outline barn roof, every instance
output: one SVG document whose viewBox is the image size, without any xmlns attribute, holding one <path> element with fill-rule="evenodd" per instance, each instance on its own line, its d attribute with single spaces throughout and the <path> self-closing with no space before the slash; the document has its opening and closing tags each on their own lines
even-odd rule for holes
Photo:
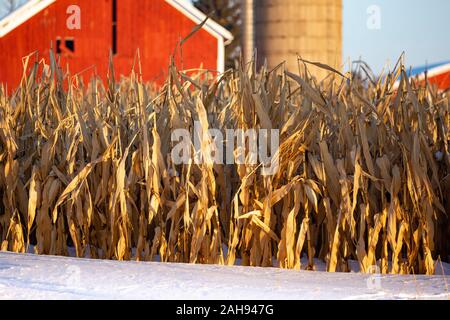
<svg viewBox="0 0 450 320">
<path fill-rule="evenodd" d="M 416 79 L 419 81 L 424 81 L 426 78 L 430 81 L 438 81 L 437 83 L 440 89 L 447 89 L 450 78 L 450 61 L 445 61 L 443 62 L 435 63 L 428 65 L 415 67 L 407 71 L 408 76 Z M 400 84 L 400 78 L 394 84 L 394 89 L 397 89 Z M 440 81 L 438 79 L 441 77 Z"/>
<path fill-rule="evenodd" d="M 429 77 L 436 76 L 443 73 L 447 73 L 450 72 L 450 61 L 446 61 L 444 62 L 434 63 L 434 64 L 416 67 L 411 70 L 410 76 L 418 77 L 420 78 L 424 78 L 425 76 L 425 72 L 427 72 L 427 76 Z"/>
<path fill-rule="evenodd" d="M 4 36 L 56 1 L 57 0 L 31 0 L 12 13 L 0 20 L 0 38 Z M 185 0 L 164 0 L 169 4 L 193 21 L 198 24 L 202 22 L 206 17 L 206 15 L 196 8 L 189 2 Z M 233 38 L 232 34 L 227 30 L 211 19 L 208 19 L 203 28 L 212 35 L 217 38 L 222 38 L 226 41 L 231 41 Z"/>
<path fill-rule="evenodd" d="M 198 24 L 205 20 L 207 16 L 189 2 L 185 0 L 165 0 L 165 1 L 184 14 L 193 21 Z M 211 34 L 216 37 L 221 37 L 228 41 L 232 41 L 234 37 L 231 33 L 219 24 L 212 19 L 208 19 L 204 26 L 205 30 Z"/>
</svg>

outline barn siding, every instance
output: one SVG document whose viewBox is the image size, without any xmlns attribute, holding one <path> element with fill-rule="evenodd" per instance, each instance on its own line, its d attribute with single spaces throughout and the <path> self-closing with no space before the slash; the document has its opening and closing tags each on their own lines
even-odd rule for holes
<svg viewBox="0 0 450 320">
<path fill-rule="evenodd" d="M 446 72 L 435 76 L 433 77 L 428 78 L 429 83 L 432 84 L 437 85 L 439 89 L 446 90 L 450 88 L 450 72 Z"/>
<path fill-rule="evenodd" d="M 50 44 L 55 45 L 56 37 L 75 39 L 75 52 L 74 56 L 61 55 L 61 65 L 73 74 L 91 68 L 81 74 L 84 79 L 89 78 L 95 73 L 105 79 L 107 71 L 109 54 L 112 44 L 112 0 L 59 0 L 54 3 L 0 39 L 0 81 L 14 87 L 19 84 L 22 73 L 22 58 L 32 52 L 39 51 L 39 59 L 45 58 L 48 64 Z M 140 49 L 143 80 L 153 80 L 161 84 L 167 73 L 167 67 L 177 42 L 195 27 L 195 23 L 163 0 L 141 1 L 117 0 L 118 20 L 117 24 L 118 32 L 117 39 L 118 51 L 114 59 L 116 75 L 128 75 L 132 68 L 136 49 Z M 217 39 L 204 30 L 200 30 L 183 46 L 181 59 L 179 50 L 176 56 L 177 65 L 186 69 L 196 68 L 203 64 L 204 68 L 217 69 Z M 81 30 L 69 30 L 66 26 L 66 8 L 74 3 L 81 7 Z"/>
<path fill-rule="evenodd" d="M 140 50 L 142 68 L 145 79 L 161 82 L 167 74 L 167 68 L 177 43 L 191 32 L 196 24 L 164 1 L 146 1 L 141 5 L 129 5 L 128 0 L 118 0 L 118 53 L 116 59 L 121 62 L 117 64 L 122 74 L 128 74 L 133 64 L 136 49 Z M 176 61 L 179 68 L 186 69 L 199 68 L 203 63 L 203 67 L 216 70 L 217 66 L 217 40 L 206 31 L 202 29 L 185 43 L 182 49 L 176 51 Z"/>
</svg>

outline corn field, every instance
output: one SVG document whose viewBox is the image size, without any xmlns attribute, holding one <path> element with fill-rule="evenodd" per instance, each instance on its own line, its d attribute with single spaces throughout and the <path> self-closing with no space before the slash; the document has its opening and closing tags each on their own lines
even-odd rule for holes
<svg viewBox="0 0 450 320">
<path fill-rule="evenodd" d="M 447 260 L 450 249 L 450 213 L 449 94 L 410 80 L 401 62 L 385 77 L 375 79 L 360 71 L 343 75 L 329 68 L 330 76 L 320 84 L 309 75 L 310 64 L 300 59 L 298 73 L 290 73 L 281 65 L 273 70 L 256 69 L 253 63 L 217 76 L 202 70 L 188 74 L 169 65 L 167 82 L 160 90 L 142 82 L 138 71 L 117 81 L 112 65 L 106 82 L 94 78 L 85 86 L 79 78 L 64 74 L 52 55 L 48 65 L 43 61 L 33 64 L 30 58 L 24 60 L 25 71 L 20 87 L 8 95 L 4 86 L 0 92 L 0 250 L 51 255 L 67 255 L 73 247 L 77 256 L 104 259 L 197 263 L 274 267 L 315 270 L 314 259 L 326 261 L 328 272 L 349 271 L 349 260 L 357 260 L 362 272 L 368 272 L 373 265 L 378 265 L 382 273 L 406 274 L 415 273 L 434 274 L 438 259 Z M 259 165 L 195 163 L 176 165 L 171 159 L 171 131 L 181 128 L 193 131 L 194 121 L 199 121 L 204 129 L 280 129 L 279 170 L 272 176 L 261 175 Z"/>
</svg>

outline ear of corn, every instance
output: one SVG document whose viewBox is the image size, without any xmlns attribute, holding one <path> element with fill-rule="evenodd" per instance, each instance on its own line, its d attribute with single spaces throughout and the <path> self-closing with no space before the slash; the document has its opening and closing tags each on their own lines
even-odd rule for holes
<svg viewBox="0 0 450 320">
<path fill-rule="evenodd" d="M 281 69 L 255 71 L 253 64 L 215 78 L 206 72 L 188 75 L 170 65 L 168 82 L 158 91 L 133 75 L 116 83 L 112 70 L 107 86 L 94 78 L 86 89 L 76 78 L 64 74 L 52 58 L 50 66 L 34 65 L 14 94 L 8 96 L 2 87 L 0 94 L 0 249 L 23 253 L 31 243 L 38 254 L 68 255 L 68 247 L 74 247 L 78 257 L 89 255 L 94 258 L 152 260 L 158 255 L 163 262 L 234 264 L 238 258 L 243 265 L 280 267 L 314 269 L 314 258 L 325 259 L 328 271 L 348 271 L 348 260 L 357 260 L 363 272 L 378 262 L 383 273 L 434 273 L 434 258 L 448 256 L 449 242 L 450 157 L 448 144 L 450 119 L 448 95 L 428 86 L 420 87 L 408 79 L 402 65 L 380 81 L 362 81 L 360 73 L 348 74 L 346 78 L 332 70 L 328 80 L 318 84 L 304 72 L 293 74 Z M 247 163 L 230 165 L 193 162 L 177 166 L 170 159 L 172 130 L 183 127 L 193 133 L 194 120 L 198 120 L 203 129 L 280 129 L 279 170 L 274 176 L 263 176 L 257 165 Z M 200 151 L 203 156 L 211 155 L 210 144 L 204 143 Z M 51 72 L 38 78 L 39 67 Z M 398 90 L 392 89 L 396 79 L 401 81 Z M 303 255 L 308 257 L 307 266 L 300 263 Z"/>
</svg>

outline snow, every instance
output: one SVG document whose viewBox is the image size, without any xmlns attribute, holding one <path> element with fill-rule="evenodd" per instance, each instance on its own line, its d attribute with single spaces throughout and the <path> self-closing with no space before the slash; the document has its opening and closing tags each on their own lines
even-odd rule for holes
<svg viewBox="0 0 450 320">
<path fill-rule="evenodd" d="M 255 268 L 251 267 L 181 264 L 152 262 L 118 261 L 84 259 L 68 257 L 40 256 L 32 254 L 19 254 L 0 252 L 0 299 L 157 299 L 166 300 L 183 299 L 206 300 L 212 299 L 229 300 L 251 299 L 260 300 L 299 299 L 450 299 L 448 288 L 450 277 L 442 275 L 428 276 L 370 275 L 358 273 L 328 273 L 317 271 L 306 271 L 284 270 L 277 268 Z M 443 273 L 450 271 L 450 265 L 443 265 Z"/>
</svg>

